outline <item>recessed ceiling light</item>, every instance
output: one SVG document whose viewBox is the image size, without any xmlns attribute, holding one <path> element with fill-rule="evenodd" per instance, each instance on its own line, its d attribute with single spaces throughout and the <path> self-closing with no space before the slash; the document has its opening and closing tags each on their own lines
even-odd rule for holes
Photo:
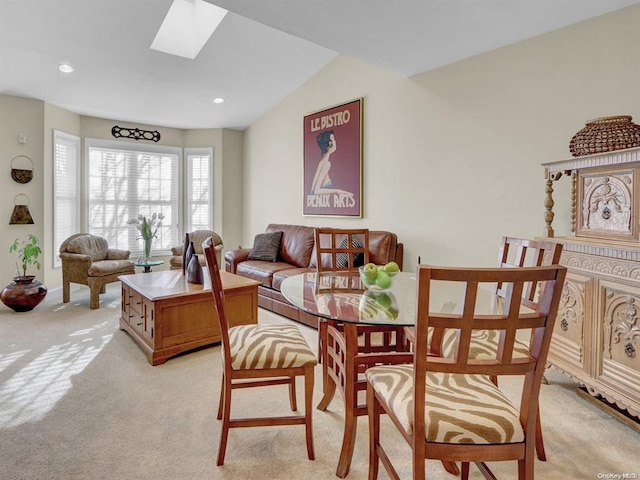
<svg viewBox="0 0 640 480">
<path fill-rule="evenodd" d="M 191 59 L 195 58 L 228 11 L 203 0 L 174 0 L 152 43 L 150 48 L 159 51 Z"/>
<path fill-rule="evenodd" d="M 63 73 L 73 73 L 74 71 L 74 67 L 69 64 L 63 63 L 61 64 L 59 64 L 58 67 L 59 71 Z"/>
<path fill-rule="evenodd" d="M 218 97 L 213 100 L 214 103 L 219 104 L 223 103 L 225 101 L 224 98 Z"/>
</svg>

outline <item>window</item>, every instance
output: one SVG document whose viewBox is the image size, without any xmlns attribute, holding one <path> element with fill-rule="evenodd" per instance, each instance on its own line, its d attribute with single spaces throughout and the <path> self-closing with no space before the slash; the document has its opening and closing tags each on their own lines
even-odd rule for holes
<svg viewBox="0 0 640 480">
<path fill-rule="evenodd" d="M 188 232 L 201 229 L 212 229 L 212 148 L 185 148 L 186 170 L 186 183 L 185 181 L 186 192 L 185 196 L 186 200 L 185 231 Z"/>
<path fill-rule="evenodd" d="M 80 232 L 80 181 L 80 141 L 78 137 L 54 130 L 53 135 L 53 234 L 54 248 L 53 267 L 61 267 L 61 261 L 57 253 L 63 241 L 72 235 Z"/>
<path fill-rule="evenodd" d="M 153 243 L 153 251 L 155 255 L 165 255 L 170 253 L 170 248 L 183 242 L 179 237 L 181 185 L 180 171 L 181 159 L 181 152 L 180 148 L 143 145 L 134 145 L 127 143 L 88 139 L 86 143 L 87 153 L 87 229 L 90 233 L 106 238 L 110 247 L 128 250 L 134 255 L 143 253 L 143 242 L 138 237 L 137 229 L 127 224 L 128 220 L 139 215 L 149 216 L 154 213 L 163 213 L 165 217 Z"/>
</svg>

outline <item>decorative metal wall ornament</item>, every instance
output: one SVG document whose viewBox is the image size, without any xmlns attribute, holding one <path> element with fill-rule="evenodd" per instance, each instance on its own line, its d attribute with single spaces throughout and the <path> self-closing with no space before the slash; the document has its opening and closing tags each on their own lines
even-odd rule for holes
<svg viewBox="0 0 640 480">
<path fill-rule="evenodd" d="M 24 194 L 17 194 L 14 199 L 14 207 L 13 212 L 11 216 L 9 224 L 11 225 L 16 224 L 35 224 L 29 210 L 28 206 L 30 201 L 28 196 Z M 26 203 L 17 203 L 17 199 L 21 196 L 26 197 Z"/>
<path fill-rule="evenodd" d="M 137 140 L 147 140 L 157 142 L 159 141 L 161 137 L 160 132 L 154 131 L 143 130 L 136 128 L 128 128 L 124 127 L 114 126 L 112 129 L 112 135 L 116 138 L 131 138 Z"/>
<path fill-rule="evenodd" d="M 31 158 L 25 155 L 18 155 L 12 159 L 11 164 L 11 176 L 14 181 L 21 184 L 25 184 L 30 182 L 33 178 L 34 164 Z M 31 168 L 16 168 L 22 166 L 19 164 L 23 164 L 27 161 L 30 165 L 25 166 Z"/>
</svg>

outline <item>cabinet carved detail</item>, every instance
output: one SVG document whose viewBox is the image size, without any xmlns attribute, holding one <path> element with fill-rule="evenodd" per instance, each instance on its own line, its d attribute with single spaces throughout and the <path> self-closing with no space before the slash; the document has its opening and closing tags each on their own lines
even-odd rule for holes
<svg viewBox="0 0 640 480">
<path fill-rule="evenodd" d="M 593 256 L 585 254 L 581 254 L 572 252 L 564 252 L 561 263 L 569 267 L 627 278 L 634 279 L 640 279 L 640 268 L 636 262 L 628 262 L 617 259 L 606 259 L 608 258 L 599 259 L 597 263 L 593 263 Z"/>
<path fill-rule="evenodd" d="M 638 298 L 630 295 L 624 295 L 618 294 L 608 289 L 606 292 L 605 326 L 605 332 L 604 345 L 608 358 L 612 358 L 612 354 L 611 350 L 613 344 L 618 344 L 622 341 L 626 342 L 624 346 L 625 355 L 630 358 L 635 357 L 635 349 L 634 344 L 637 344 L 640 339 L 640 327 L 637 325 L 638 321 Z"/>
<path fill-rule="evenodd" d="M 564 331 L 575 330 L 581 345 L 583 338 L 583 328 L 585 312 L 585 293 L 584 284 L 566 281 L 563 290 L 560 302 L 558 313 L 560 319 L 560 328 Z M 583 356 L 581 351 L 580 357 Z"/>
<path fill-rule="evenodd" d="M 584 183 L 582 220 L 583 230 L 590 230 L 609 231 L 628 234 L 632 233 L 631 218 L 631 213 L 633 180 L 630 171 L 615 175 L 584 177 Z"/>
</svg>

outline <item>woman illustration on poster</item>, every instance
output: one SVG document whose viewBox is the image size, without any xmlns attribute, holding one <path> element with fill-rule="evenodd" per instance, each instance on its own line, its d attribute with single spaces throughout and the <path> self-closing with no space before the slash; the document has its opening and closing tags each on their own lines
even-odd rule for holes
<svg viewBox="0 0 640 480">
<path fill-rule="evenodd" d="M 317 143 L 321 151 L 322 155 L 318 164 L 311 186 L 311 194 L 345 194 L 349 196 L 351 201 L 353 201 L 353 193 L 344 190 L 333 188 L 333 184 L 329 174 L 331 167 L 330 157 L 337 149 L 337 142 L 333 130 L 327 130 L 318 134 L 317 139 Z"/>
</svg>

